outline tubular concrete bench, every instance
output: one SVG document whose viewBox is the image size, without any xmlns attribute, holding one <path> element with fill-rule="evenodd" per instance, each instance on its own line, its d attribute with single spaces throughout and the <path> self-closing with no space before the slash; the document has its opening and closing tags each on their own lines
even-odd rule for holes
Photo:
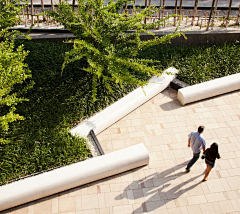
<svg viewBox="0 0 240 214">
<path fill-rule="evenodd" d="M 117 151 L 101 156 L 60 168 L 18 181 L 0 187 L 0 211 L 22 204 L 41 198 L 63 191 L 110 176 L 145 165 L 149 164 L 149 154 L 144 144 L 140 144 L 133 146 Z"/>
<path fill-rule="evenodd" d="M 155 96 L 166 88 L 175 77 L 178 72 L 177 69 L 171 67 L 164 71 L 161 77 L 155 77 L 151 79 L 146 87 L 144 87 L 144 92 L 141 87 L 136 89 L 135 90 L 119 100 L 105 109 L 89 119 L 81 123 L 77 126 L 70 131 L 74 135 L 76 134 L 83 137 L 87 136 L 90 130 L 93 130 L 96 135 L 98 134 L 131 112 L 150 99 Z"/>
<path fill-rule="evenodd" d="M 235 74 L 205 82 L 195 85 L 186 87 L 178 90 L 177 98 L 180 102 L 183 105 L 211 97 L 226 93 L 240 89 L 240 73 L 236 74 Z"/>
</svg>

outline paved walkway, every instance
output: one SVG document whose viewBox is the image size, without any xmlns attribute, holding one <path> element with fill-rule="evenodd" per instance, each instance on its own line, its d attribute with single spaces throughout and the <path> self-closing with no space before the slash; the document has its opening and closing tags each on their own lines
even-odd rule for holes
<svg viewBox="0 0 240 214">
<path fill-rule="evenodd" d="M 89 184 L 18 207 L 2 213 L 21 214 L 53 214 L 57 213 L 66 214 L 126 214 L 130 213 L 173 214 L 215 214 L 235 214 L 240 213 L 240 91 L 230 93 L 182 107 L 176 98 L 176 91 L 169 88 L 164 91 L 119 121 L 97 136 L 105 152 L 107 153 L 140 143 L 144 143 L 150 154 L 150 165 Z M 207 182 L 201 182 L 205 168 L 204 160 L 200 159 L 193 167 L 190 173 L 187 174 L 183 171 L 192 155 L 191 149 L 187 147 L 187 136 L 191 131 L 195 131 L 199 125 L 205 125 L 206 129 L 203 134 L 208 146 L 214 141 L 218 142 L 222 158 L 216 161 L 216 166 L 212 171 Z"/>
</svg>

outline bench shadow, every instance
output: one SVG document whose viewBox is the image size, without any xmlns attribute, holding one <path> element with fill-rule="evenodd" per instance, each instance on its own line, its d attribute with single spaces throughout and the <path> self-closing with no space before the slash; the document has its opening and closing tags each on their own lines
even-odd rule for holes
<svg viewBox="0 0 240 214">
<path fill-rule="evenodd" d="M 194 184 L 188 187 L 185 186 L 192 182 L 201 176 L 203 176 L 205 172 L 190 178 L 180 183 L 176 182 L 181 176 L 186 175 L 184 168 L 188 161 L 187 161 L 166 170 L 160 173 L 154 173 L 148 176 L 133 182 L 126 187 L 122 193 L 115 197 L 115 200 L 120 200 L 126 198 L 129 200 L 136 200 L 140 199 L 142 204 L 132 212 L 136 213 L 150 212 L 162 207 L 181 196 L 181 195 L 198 186 L 201 182 L 194 182 Z M 182 167 L 184 171 L 173 174 L 172 173 L 177 170 L 180 170 Z M 132 195 L 125 194 L 131 189 L 133 193 Z M 139 188 L 131 188 L 134 186 L 136 187 L 136 182 Z M 174 181 L 176 183 L 170 183 Z"/>
</svg>

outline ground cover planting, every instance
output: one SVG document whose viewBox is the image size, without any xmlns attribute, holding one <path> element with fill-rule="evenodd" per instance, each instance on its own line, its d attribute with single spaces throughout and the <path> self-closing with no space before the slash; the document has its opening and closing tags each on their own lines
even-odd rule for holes
<svg viewBox="0 0 240 214">
<path fill-rule="evenodd" d="M 140 52 L 138 57 L 156 59 L 161 61 L 161 69 L 165 69 L 167 67 L 173 66 L 179 70 L 179 73 L 177 78 L 191 85 L 207 81 L 240 72 L 240 43 L 237 42 L 234 44 L 213 45 L 197 46 L 193 47 L 189 46 L 173 46 L 161 45 L 152 47 Z"/>
<path fill-rule="evenodd" d="M 85 160 L 90 153 L 85 140 L 79 137 L 69 135 L 69 129 L 80 121 L 92 115 L 111 104 L 131 91 L 138 86 L 123 84 L 122 88 L 117 84 L 111 83 L 115 93 L 110 93 L 99 80 L 98 83 L 97 101 L 93 102 L 91 87 L 92 76 L 86 72 L 78 69 L 85 63 L 84 59 L 67 65 L 62 74 L 61 73 L 62 64 L 64 60 L 64 53 L 72 48 L 72 44 L 52 43 L 24 42 L 25 50 L 30 50 L 29 54 L 25 60 L 32 72 L 32 79 L 35 83 L 32 89 L 26 93 L 25 97 L 29 99 L 29 102 L 24 102 L 18 105 L 17 112 L 21 115 L 25 117 L 25 121 L 16 121 L 11 123 L 8 134 L 2 132 L 1 135 L 10 139 L 10 144 L 0 144 L 0 184 L 2 185 L 13 179 L 30 174 L 78 161 Z M 165 69 L 171 66 L 175 67 L 181 71 L 177 77 L 190 85 L 231 74 L 240 72 L 240 45 L 236 44 L 222 45 L 194 47 L 180 46 L 171 46 L 161 45 L 152 47 L 140 52 L 137 57 L 142 58 L 160 60 L 161 64 L 160 69 Z M 136 78 L 146 79 L 147 77 L 139 73 L 135 73 Z M 16 87 L 16 91 L 25 85 L 24 84 Z"/>
</svg>

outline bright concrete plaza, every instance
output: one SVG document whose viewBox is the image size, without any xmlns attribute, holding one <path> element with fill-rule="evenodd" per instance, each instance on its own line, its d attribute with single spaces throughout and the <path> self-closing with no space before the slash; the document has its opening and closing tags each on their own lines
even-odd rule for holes
<svg viewBox="0 0 240 214">
<path fill-rule="evenodd" d="M 23 214 L 53 214 L 57 213 L 66 214 L 126 214 L 130 213 L 173 214 L 214 214 L 231 214 L 240 213 L 240 90 L 184 106 L 181 106 L 176 97 L 177 93 L 174 89 L 168 88 L 107 129 L 97 136 L 106 154 L 139 143 L 144 143 L 150 154 L 150 165 L 136 169 L 86 185 L 82 186 L 42 199 L 0 213 Z M 192 157 L 192 151 L 187 146 L 187 137 L 190 132 L 195 131 L 200 124 L 205 126 L 204 136 L 208 147 L 213 141 L 218 143 L 222 159 L 216 161 L 216 165 L 210 173 L 208 182 L 201 182 L 206 166 L 203 159 L 199 159 L 192 168 L 190 173 L 185 173 L 186 164 Z"/>
</svg>

